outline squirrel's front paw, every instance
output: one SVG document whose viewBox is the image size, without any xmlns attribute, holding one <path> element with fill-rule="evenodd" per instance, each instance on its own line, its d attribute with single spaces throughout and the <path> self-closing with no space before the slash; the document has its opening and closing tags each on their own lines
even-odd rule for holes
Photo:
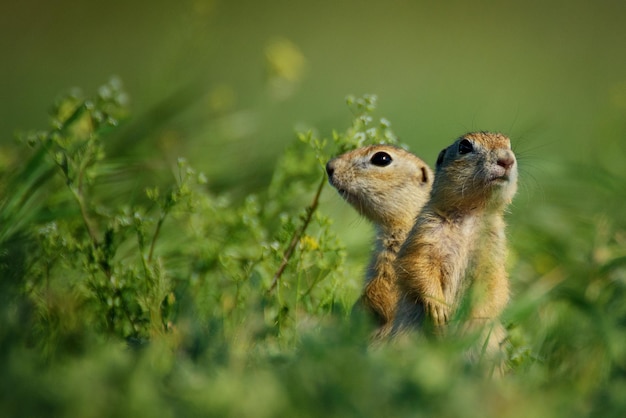
<svg viewBox="0 0 626 418">
<path fill-rule="evenodd" d="M 448 321 L 450 311 L 448 307 L 445 303 L 437 301 L 430 299 L 432 300 L 425 301 L 425 310 L 428 316 L 431 320 L 434 325 L 439 326 L 445 325 Z"/>
</svg>

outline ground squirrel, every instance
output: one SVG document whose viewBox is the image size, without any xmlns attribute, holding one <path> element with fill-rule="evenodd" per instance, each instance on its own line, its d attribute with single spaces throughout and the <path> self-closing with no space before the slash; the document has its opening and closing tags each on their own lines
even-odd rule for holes
<svg viewBox="0 0 626 418">
<path fill-rule="evenodd" d="M 509 297 L 508 275 L 505 268 L 506 248 L 504 210 L 511 201 L 517 189 L 517 166 L 515 156 L 511 149 L 509 138 L 499 133 L 478 132 L 465 134 L 440 153 L 436 165 L 435 178 L 429 201 L 421 211 L 412 230 L 398 254 L 395 267 L 402 298 L 399 302 L 394 327 L 394 333 L 423 324 L 425 318 L 437 326 L 446 324 L 455 312 L 466 294 L 471 295 L 462 302 L 468 302 L 468 323 L 481 323 L 497 317 L 506 305 Z M 495 323 L 488 340 L 488 350 L 492 351 L 504 340 L 505 332 L 500 323 Z"/>
<path fill-rule="evenodd" d="M 341 155 L 328 162 L 326 168 L 330 184 L 336 188 L 340 195 L 360 213 L 375 225 L 376 233 L 375 248 L 366 275 L 363 293 L 352 311 L 364 309 L 372 314 L 378 326 L 377 331 L 373 334 L 375 339 L 386 335 L 392 326 L 399 295 L 393 263 L 400 247 L 414 223 L 418 213 L 427 200 L 433 180 L 433 173 L 429 166 L 416 156 L 398 147 L 387 145 L 373 145 L 360 148 Z"/>
</svg>

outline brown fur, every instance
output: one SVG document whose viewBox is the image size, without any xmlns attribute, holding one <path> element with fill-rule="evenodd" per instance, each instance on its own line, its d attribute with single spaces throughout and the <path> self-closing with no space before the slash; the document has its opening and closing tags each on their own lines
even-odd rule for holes
<svg viewBox="0 0 626 418">
<path fill-rule="evenodd" d="M 507 304 L 509 297 L 508 275 L 505 268 L 506 246 L 504 211 L 517 190 L 517 164 L 508 138 L 500 134 L 480 132 L 466 134 L 443 151 L 439 157 L 430 199 L 419 215 L 414 226 L 399 253 L 395 265 L 398 282 L 403 298 L 399 301 L 394 327 L 394 333 L 421 326 L 427 320 L 439 328 L 452 318 L 465 296 L 469 296 L 469 327 L 497 318 Z M 496 322 L 489 336 L 487 350 L 494 352 L 505 337 L 504 328 Z M 473 151 L 461 153 L 459 146 L 465 139 L 473 145 Z"/>
<path fill-rule="evenodd" d="M 330 183 L 338 190 L 339 194 L 359 212 L 373 223 L 376 229 L 376 244 L 366 276 L 363 293 L 355 305 L 356 310 L 363 309 L 369 312 L 375 319 L 378 326 L 376 337 L 381 337 L 389 333 L 392 325 L 399 296 L 393 264 L 401 246 L 413 224 L 418 213 L 428 198 L 433 179 L 432 170 L 419 158 L 400 148 L 388 145 L 374 145 L 360 148 L 339 156 L 328 163 L 327 168 Z M 392 158 L 387 166 L 380 166 L 373 163 L 373 157 L 382 151 Z"/>
</svg>

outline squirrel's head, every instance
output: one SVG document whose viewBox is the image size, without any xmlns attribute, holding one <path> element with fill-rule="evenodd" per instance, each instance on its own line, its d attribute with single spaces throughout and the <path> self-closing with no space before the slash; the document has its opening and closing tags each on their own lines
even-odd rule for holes
<svg viewBox="0 0 626 418">
<path fill-rule="evenodd" d="M 361 214 L 380 227 L 386 228 L 402 223 L 412 224 L 415 217 L 427 200 L 434 177 L 431 169 L 421 159 L 399 147 L 387 145 L 373 145 L 356 149 L 336 157 L 327 163 L 326 168 L 330 184 L 337 189 L 340 195 Z"/>
<path fill-rule="evenodd" d="M 500 133 L 480 132 L 466 134 L 457 139 L 454 143 L 441 151 L 437 159 L 435 185 L 433 189 L 442 205 L 470 209 L 477 207 L 499 207 L 510 203 L 517 190 L 517 163 L 515 155 L 511 149 L 510 139 Z"/>
</svg>

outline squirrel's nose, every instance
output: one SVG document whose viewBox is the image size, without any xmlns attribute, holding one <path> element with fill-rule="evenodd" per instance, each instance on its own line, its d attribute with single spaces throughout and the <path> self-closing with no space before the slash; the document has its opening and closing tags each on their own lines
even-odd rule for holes
<svg viewBox="0 0 626 418">
<path fill-rule="evenodd" d="M 331 165 L 332 161 L 331 161 L 326 164 L 326 171 L 328 175 L 329 179 L 330 178 L 332 177 L 334 172 L 334 168 L 332 164 Z"/>
<path fill-rule="evenodd" d="M 515 159 L 513 155 L 511 153 L 507 153 L 505 154 L 500 156 L 497 161 L 497 164 L 507 170 L 515 163 Z"/>
</svg>

